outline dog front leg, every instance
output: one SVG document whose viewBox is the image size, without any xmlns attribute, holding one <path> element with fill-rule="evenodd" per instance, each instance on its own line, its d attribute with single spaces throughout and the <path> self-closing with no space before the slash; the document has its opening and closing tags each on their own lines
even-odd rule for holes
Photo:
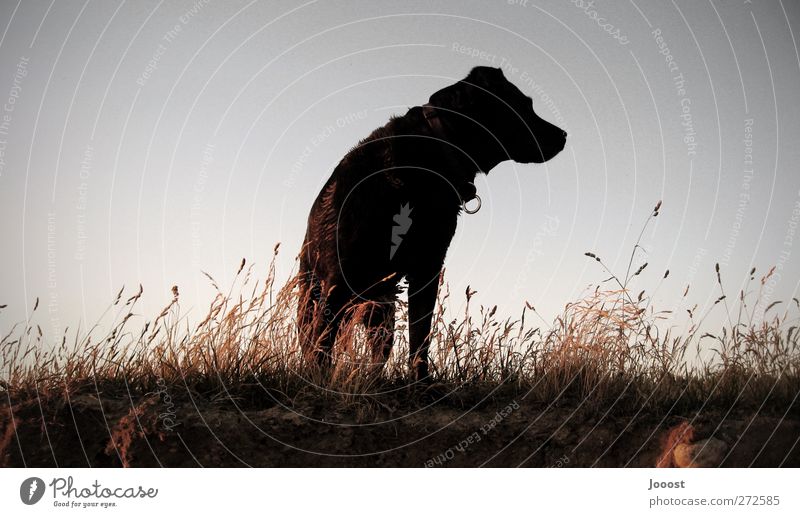
<svg viewBox="0 0 800 517">
<path fill-rule="evenodd" d="M 428 360 L 428 352 L 430 341 L 431 322 L 438 290 L 438 272 L 434 274 L 409 276 L 408 301 L 409 339 L 410 354 L 409 359 L 409 366 L 418 381 L 426 381 L 429 375 Z"/>
</svg>

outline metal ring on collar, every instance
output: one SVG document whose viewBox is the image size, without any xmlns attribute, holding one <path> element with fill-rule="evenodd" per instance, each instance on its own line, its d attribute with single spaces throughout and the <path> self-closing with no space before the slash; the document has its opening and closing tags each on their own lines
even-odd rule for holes
<svg viewBox="0 0 800 517">
<path fill-rule="evenodd" d="M 480 209 L 482 205 L 481 199 L 479 195 L 476 194 L 474 199 L 477 200 L 477 206 L 473 209 L 472 210 L 467 207 L 467 202 L 469 201 L 462 201 L 462 205 L 464 212 L 471 215 L 477 213 Z"/>
</svg>

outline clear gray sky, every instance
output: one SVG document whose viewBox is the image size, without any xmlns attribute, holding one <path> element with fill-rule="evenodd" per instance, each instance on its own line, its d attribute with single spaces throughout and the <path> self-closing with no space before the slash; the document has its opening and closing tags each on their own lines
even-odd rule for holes
<svg viewBox="0 0 800 517">
<path fill-rule="evenodd" d="M 791 1 L 569 1 L 565 0 L 465 1 L 168 1 L 33 1 L 0 3 L 0 195 L 2 243 L 0 279 L 1 328 L 25 318 L 38 295 L 46 314 L 40 322 L 48 334 L 97 318 L 122 286 L 145 286 L 144 313 L 151 316 L 171 299 L 170 286 L 180 286 L 183 309 L 201 313 L 212 298 L 204 270 L 226 285 L 244 256 L 264 273 L 275 243 L 282 242 L 278 278 L 291 275 L 311 202 L 339 159 L 363 136 L 479 65 L 503 66 L 507 77 L 533 98 L 538 114 L 570 132 L 566 149 L 546 165 L 503 164 L 477 182 L 484 209 L 462 219 L 447 258 L 447 276 L 458 303 L 467 284 L 478 291 L 477 302 L 500 307 L 501 314 L 517 315 L 527 299 L 548 317 L 605 275 L 582 253 L 593 250 L 622 274 L 645 217 L 660 198 L 664 204 L 659 217 L 642 239 L 650 265 L 638 285 L 653 291 L 667 267 L 672 273 L 656 292 L 657 307 L 681 309 L 683 287 L 692 284 L 688 300 L 703 306 L 715 300 L 714 264 L 719 261 L 730 293 L 737 292 L 751 267 L 780 266 L 768 287 L 770 301 L 796 296 L 800 271 L 800 173 L 800 60 L 797 46 L 800 6 Z"/>
</svg>

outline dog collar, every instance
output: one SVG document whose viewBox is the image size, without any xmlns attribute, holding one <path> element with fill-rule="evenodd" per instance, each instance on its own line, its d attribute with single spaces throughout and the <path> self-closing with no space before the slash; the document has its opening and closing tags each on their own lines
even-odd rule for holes
<svg viewBox="0 0 800 517">
<path fill-rule="evenodd" d="M 427 102 L 422 107 L 423 116 L 431 130 L 440 140 L 447 141 L 446 136 L 447 132 L 439 117 L 436 107 Z M 461 199 L 464 212 L 471 215 L 477 213 L 482 206 L 481 197 L 477 194 L 474 183 L 467 181 L 467 185 L 472 188 L 465 189 L 470 193 L 466 196 L 462 189 L 456 188 Z M 448 160 L 457 168 L 459 163 L 450 145 L 443 145 L 444 152 Z M 466 204 L 473 200 L 477 200 L 477 206 L 473 209 L 469 209 Z"/>
</svg>

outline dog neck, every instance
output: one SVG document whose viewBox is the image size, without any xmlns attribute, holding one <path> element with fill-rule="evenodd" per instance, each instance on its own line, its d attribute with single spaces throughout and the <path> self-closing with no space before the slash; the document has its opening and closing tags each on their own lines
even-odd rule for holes
<svg viewBox="0 0 800 517">
<path fill-rule="evenodd" d="M 422 108 L 422 113 L 424 118 L 434 137 L 441 142 L 441 146 L 443 150 L 443 155 L 448 166 L 451 170 L 459 176 L 455 186 L 463 202 L 468 202 L 476 198 L 476 190 L 474 184 L 474 172 L 465 172 L 468 166 L 463 158 L 459 159 L 452 138 L 448 138 L 448 132 L 436 108 L 427 102 Z"/>
</svg>

